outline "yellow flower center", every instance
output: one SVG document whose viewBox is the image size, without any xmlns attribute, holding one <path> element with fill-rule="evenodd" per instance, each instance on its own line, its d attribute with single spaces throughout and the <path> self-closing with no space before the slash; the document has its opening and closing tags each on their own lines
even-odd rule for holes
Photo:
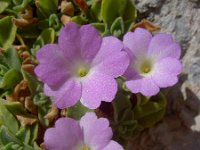
<svg viewBox="0 0 200 150">
<path fill-rule="evenodd" d="M 90 150 L 90 148 L 86 146 L 85 146 L 80 150 Z"/>
<path fill-rule="evenodd" d="M 88 71 L 86 68 L 82 67 L 78 69 L 78 76 L 83 77 L 85 77 L 87 75 Z"/>
<path fill-rule="evenodd" d="M 151 66 L 148 64 L 143 64 L 141 67 L 141 72 L 144 73 L 149 73 L 151 70 Z"/>
<path fill-rule="evenodd" d="M 146 60 L 142 63 L 141 62 L 140 69 L 141 73 L 145 74 L 149 73 L 152 69 L 152 65 L 150 61 Z"/>
</svg>

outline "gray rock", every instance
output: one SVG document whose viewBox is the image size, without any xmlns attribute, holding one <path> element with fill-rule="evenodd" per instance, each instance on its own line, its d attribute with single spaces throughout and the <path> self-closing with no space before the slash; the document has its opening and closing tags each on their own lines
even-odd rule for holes
<svg viewBox="0 0 200 150">
<path fill-rule="evenodd" d="M 139 13 L 138 19 L 146 18 L 151 21 L 160 26 L 162 32 L 172 33 L 174 37 L 182 46 L 182 54 L 183 72 L 177 85 L 170 89 L 168 96 L 168 109 L 165 118 L 159 123 L 150 129 L 145 130 L 141 135 L 133 140 L 133 144 L 130 146 L 130 150 L 200 150 L 200 0 L 134 0 Z"/>
</svg>

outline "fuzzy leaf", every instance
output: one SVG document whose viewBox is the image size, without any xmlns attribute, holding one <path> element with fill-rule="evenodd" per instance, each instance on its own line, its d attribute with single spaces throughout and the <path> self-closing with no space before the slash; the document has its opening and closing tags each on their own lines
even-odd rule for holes
<svg viewBox="0 0 200 150">
<path fill-rule="evenodd" d="M 51 27 L 57 31 L 59 31 L 61 27 L 62 26 L 58 16 L 55 14 L 51 14 L 49 18 L 49 27 Z"/>
<path fill-rule="evenodd" d="M 31 134 L 29 129 L 25 127 L 21 127 L 16 134 L 16 137 L 22 141 L 26 144 L 28 144 L 30 139 L 30 134 Z"/>
<path fill-rule="evenodd" d="M 102 18 L 104 22 L 108 24 L 109 25 L 113 24 L 112 23 L 117 17 L 122 16 L 123 16 L 123 12 L 126 6 L 127 0 L 102 0 L 101 15 Z"/>
<path fill-rule="evenodd" d="M 21 1 L 16 1 L 16 3 L 17 5 L 13 7 L 13 11 L 14 10 L 18 12 L 23 11 L 28 5 L 32 0 L 21 0 L 23 1 L 19 0 Z"/>
<path fill-rule="evenodd" d="M 115 19 L 121 16 L 123 18 L 125 25 L 125 29 L 127 30 L 129 29 L 131 24 L 132 24 L 136 17 L 136 10 L 134 5 L 132 1 L 133 0 L 102 0 L 101 11 L 101 18 L 103 19 L 104 23 L 108 24 L 109 28 L 110 27 Z"/>
<path fill-rule="evenodd" d="M 0 46 L 1 47 L 5 49 L 9 48 L 12 44 L 14 42 L 17 29 L 17 28 L 12 22 L 12 18 L 14 17 L 8 16 L 6 17 L 5 17 L 1 19 L 0 20 Z"/>
<path fill-rule="evenodd" d="M 87 19 L 84 17 L 80 15 L 79 16 L 75 16 L 71 18 L 71 22 L 72 21 L 78 24 L 82 25 L 87 23 Z"/>
<path fill-rule="evenodd" d="M 22 80 L 22 76 L 21 73 L 14 69 L 11 69 L 7 72 L 6 72 L 4 76 L 0 82 L 0 88 L 4 89 L 5 90 L 13 90 L 16 85 Z"/>
<path fill-rule="evenodd" d="M 10 113 L 4 105 L 2 101 L 4 100 L 0 100 L 0 126 L 3 125 L 7 127 L 12 133 L 16 133 L 18 130 L 19 126 L 17 121 L 14 116 Z"/>
<path fill-rule="evenodd" d="M 10 2 L 10 0 L 1 0 L 0 3 L 0 13 L 1 13 L 9 6 Z"/>
<path fill-rule="evenodd" d="M 36 78 L 36 77 L 27 72 L 23 70 L 22 71 L 22 72 L 24 79 L 28 81 L 28 85 L 31 93 L 33 96 L 36 92 L 37 86 L 38 86 L 39 82 Z"/>
<path fill-rule="evenodd" d="M 17 150 L 15 149 L 20 150 L 18 149 L 25 150 L 34 150 L 33 147 L 32 147 L 24 142 L 25 141 L 22 141 L 15 136 L 15 134 L 10 132 L 6 126 L 1 126 L 0 129 L 0 143 L 4 145 L 5 145 L 4 149 L 9 150 Z M 19 130 L 18 132 L 20 132 Z M 28 138 L 27 136 L 26 138 Z"/>
<path fill-rule="evenodd" d="M 112 34 L 113 35 L 117 37 L 120 37 L 124 32 L 124 23 L 122 17 L 117 17 L 119 18 L 116 18 L 111 26 L 111 29 L 110 30 Z"/>
<path fill-rule="evenodd" d="M 31 24 L 31 25 L 23 27 L 23 28 L 18 29 L 18 33 L 23 37 L 29 39 L 33 39 L 37 38 L 40 34 L 40 30 L 38 28 L 41 26 L 37 24 Z"/>
<path fill-rule="evenodd" d="M 9 126 L 5 125 L 7 126 L 2 125 L 0 128 L 0 143 L 2 143 L 4 145 L 9 144 L 7 143 L 13 142 L 19 144 L 21 143 L 21 141 L 15 137 L 14 133 L 10 132 L 10 131 L 7 127 Z"/>
<path fill-rule="evenodd" d="M 84 106 L 79 102 L 77 104 L 73 106 L 68 108 L 67 111 L 67 116 L 78 120 L 87 112 L 90 112 L 94 110 L 91 110 Z"/>
<path fill-rule="evenodd" d="M 123 18 L 125 26 L 125 30 L 127 31 L 131 26 L 131 24 L 133 24 L 137 16 L 137 11 L 135 7 L 135 5 L 134 5 L 132 0 L 125 0 L 127 1 L 125 9 L 124 8 Z"/>
<path fill-rule="evenodd" d="M 34 143 L 37 137 L 38 128 L 38 124 L 35 125 L 23 127 L 22 126 L 16 134 L 16 137 L 22 141 L 24 143 L 28 145 L 34 145 Z"/>
<path fill-rule="evenodd" d="M 100 0 L 94 0 L 94 2 L 93 2 L 90 10 L 91 14 L 91 16 L 95 18 L 97 21 L 101 21 L 102 20 L 101 15 L 101 5 L 102 1 Z"/>
<path fill-rule="evenodd" d="M 48 126 L 49 124 L 49 120 L 46 118 L 45 117 L 49 111 L 51 107 L 51 100 L 42 93 L 40 88 L 38 88 L 39 90 L 37 94 L 36 93 L 33 99 L 34 104 L 38 106 L 38 118 L 41 124 L 45 126 Z"/>
<path fill-rule="evenodd" d="M 38 16 L 41 18 L 47 18 L 52 14 L 56 13 L 58 9 L 58 0 L 36 0 L 36 5 L 38 9 L 37 10 Z"/>
<path fill-rule="evenodd" d="M 118 92 L 115 98 L 112 102 L 113 107 L 114 111 L 114 123 L 113 121 L 114 138 L 115 138 L 122 142 L 122 143 L 127 141 L 127 139 L 131 139 L 137 133 L 142 130 L 142 129 L 138 127 L 138 125 L 137 121 L 134 116 L 134 114 L 132 108 L 132 104 L 130 100 L 131 93 L 128 92 L 123 89 L 123 79 L 118 78 L 118 82 L 119 88 Z"/>
<path fill-rule="evenodd" d="M 152 97 L 149 101 L 142 105 L 137 106 L 134 108 L 134 112 L 135 118 L 142 127 L 147 128 L 148 128 L 152 126 L 156 123 L 162 119 L 165 113 L 166 105 L 166 98 L 160 93 L 158 96 Z"/>
<path fill-rule="evenodd" d="M 53 43 L 55 39 L 55 30 L 52 28 L 48 28 L 44 30 L 38 38 L 37 38 L 35 43 L 33 44 L 33 48 L 31 50 L 34 55 L 35 55 L 35 54 L 39 48 L 43 46 L 45 44 L 49 43 Z"/>
<path fill-rule="evenodd" d="M 9 111 L 13 114 L 18 115 L 23 115 L 27 113 L 23 105 L 21 104 L 23 103 L 17 102 L 8 102 L 4 104 Z"/>
<path fill-rule="evenodd" d="M 13 142 L 11 142 L 9 143 L 3 147 L 2 146 L 2 150 L 17 150 L 15 149 L 19 150 L 23 150 L 23 146 L 22 148 L 20 145 Z"/>
<path fill-rule="evenodd" d="M 102 35 L 103 35 L 106 29 L 105 24 L 103 23 L 92 23 L 92 24 L 101 34 Z"/>
<path fill-rule="evenodd" d="M 17 53 L 16 49 L 12 48 L 8 48 L 4 54 L 3 57 L 4 57 L 3 60 L 4 58 L 7 65 L 8 63 L 9 67 L 10 68 L 14 68 L 16 70 L 20 71 L 21 69 L 21 65 L 19 57 Z"/>
</svg>

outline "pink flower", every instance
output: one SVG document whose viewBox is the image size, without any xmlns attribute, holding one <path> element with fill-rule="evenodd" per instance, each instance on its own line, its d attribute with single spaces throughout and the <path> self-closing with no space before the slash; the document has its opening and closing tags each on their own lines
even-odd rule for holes
<svg viewBox="0 0 200 150">
<path fill-rule="evenodd" d="M 177 83 L 178 80 L 177 75 L 181 73 L 182 67 L 179 59 L 180 57 L 181 49 L 179 45 L 173 39 L 170 35 L 162 33 L 152 36 L 152 34 L 146 30 L 141 28 L 137 28 L 134 32 L 128 32 L 124 37 L 123 42 L 131 59 L 130 65 L 124 75 L 127 78 L 126 85 L 133 93 L 141 93 L 146 96 L 150 96 L 155 95 L 159 92 L 160 88 L 172 86 Z"/>
<path fill-rule="evenodd" d="M 116 142 L 112 140 L 111 141 L 112 135 L 112 130 L 109 126 L 109 121 L 105 118 L 99 118 L 99 120 L 95 114 L 96 113 L 86 113 L 81 119 L 79 123 L 78 121 L 68 118 L 61 118 L 57 120 L 55 124 L 55 128 L 51 128 L 47 129 L 45 133 L 44 140 L 45 145 L 48 150 L 123 150 L 122 146 L 120 145 Z"/>
<path fill-rule="evenodd" d="M 61 30 L 58 41 L 58 44 L 49 44 L 45 45 L 37 52 L 36 56 L 39 63 L 35 70 L 36 75 L 44 82 L 44 93 L 48 96 L 52 96 L 54 103 L 57 107 L 62 109 L 68 107 L 72 106 L 80 100 L 82 104 L 91 109 L 94 109 L 100 106 L 101 101 L 111 102 L 115 97 L 117 90 L 117 83 L 115 79 L 123 74 L 127 68 L 129 63 L 129 58 L 126 52 L 122 51 L 123 47 L 123 43 L 115 37 L 106 37 L 102 39 L 95 28 L 90 25 L 86 25 L 80 26 L 74 23 L 69 23 Z"/>
</svg>

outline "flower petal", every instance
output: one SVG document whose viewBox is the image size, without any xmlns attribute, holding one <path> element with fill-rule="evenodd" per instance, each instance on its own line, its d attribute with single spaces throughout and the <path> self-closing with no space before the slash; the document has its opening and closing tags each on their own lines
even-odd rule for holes
<svg viewBox="0 0 200 150">
<path fill-rule="evenodd" d="M 102 39 L 99 34 L 97 30 L 92 25 L 88 24 L 89 25 L 83 25 L 80 29 L 81 40 L 79 41 L 80 43 L 81 54 L 82 58 L 87 60 L 90 61 L 94 58 L 99 50 L 101 45 Z"/>
<path fill-rule="evenodd" d="M 163 59 L 155 64 L 155 70 L 152 76 L 153 78 L 153 79 L 159 87 L 168 87 L 173 85 L 177 83 L 178 80 L 177 75 L 181 73 L 182 67 L 182 66 L 179 60 L 176 60 L 178 59 L 168 57 L 168 58 Z"/>
<path fill-rule="evenodd" d="M 44 89 L 44 91 L 45 95 L 54 97 L 53 98 L 53 101 L 56 106 L 61 109 L 63 109 L 72 106 L 78 102 L 79 99 L 80 101 L 81 95 L 81 84 L 80 82 L 73 79 L 70 79 L 64 83 L 59 89 L 56 89 L 54 90 L 49 87 L 45 84 Z"/>
<path fill-rule="evenodd" d="M 68 62 L 65 59 L 60 51 L 58 46 L 54 44 L 48 44 L 39 49 L 39 50 L 36 55 L 36 57 L 40 64 L 35 68 L 35 72 L 38 77 L 44 82 L 48 84 L 50 86 L 60 86 L 68 77 L 69 79 L 69 73 L 67 70 L 68 67 L 67 66 Z"/>
<path fill-rule="evenodd" d="M 80 50 L 80 46 L 81 36 L 79 31 L 80 27 L 78 24 L 71 22 L 70 22 L 63 28 L 61 30 L 59 34 L 58 42 L 59 46 L 66 58 L 74 60 L 72 59 L 74 58 L 80 58 L 81 55 Z"/>
<path fill-rule="evenodd" d="M 105 118 L 101 118 L 97 119 L 97 116 L 94 114 L 96 113 L 87 113 L 81 118 L 80 122 L 80 126 L 82 127 L 84 134 L 84 140 L 85 144 L 89 146 L 92 149 L 98 150 L 102 150 L 102 148 L 106 146 L 110 141 L 112 137 L 112 130 L 109 126 L 109 121 Z"/>
<path fill-rule="evenodd" d="M 129 32 L 125 34 L 123 41 L 124 45 L 130 49 L 135 56 L 139 56 L 144 54 L 148 51 L 148 47 L 151 39 L 152 37 L 151 33 L 150 32 L 146 30 L 141 28 L 137 28 L 134 32 Z"/>
<path fill-rule="evenodd" d="M 133 63 L 134 65 L 137 60 L 136 58 L 130 50 L 131 49 L 126 48 L 125 50 L 127 53 L 130 59 L 130 61 L 129 65 L 124 73 L 124 75 L 123 76 L 127 79 L 125 80 L 130 80 L 139 74 L 137 72 L 136 70 L 134 66 L 133 68 Z"/>
<path fill-rule="evenodd" d="M 116 142 L 112 140 L 111 140 L 107 146 L 102 149 L 103 150 L 124 150 L 122 146 Z"/>
<path fill-rule="evenodd" d="M 113 77 L 97 72 L 93 72 L 85 78 L 82 82 L 82 95 L 81 100 L 82 104 L 91 109 L 95 109 L 100 106 L 101 101 L 111 102 L 115 97 L 115 95 L 117 91 L 117 83 L 115 79 L 113 79 Z"/>
<path fill-rule="evenodd" d="M 171 57 L 179 59 L 178 58 L 180 57 L 181 51 L 180 45 L 173 41 L 173 40 L 172 36 L 164 33 L 160 33 L 160 34 L 155 35 L 152 39 L 149 46 L 149 51 L 148 53 L 154 57 L 155 57 L 159 60 L 166 57 Z"/>
<path fill-rule="evenodd" d="M 143 77 L 142 77 L 136 73 L 134 76 L 133 75 L 131 79 L 126 81 L 125 83 L 128 89 L 133 93 L 139 93 L 141 88 L 142 84 Z"/>
<path fill-rule="evenodd" d="M 92 66 L 100 72 L 115 77 L 117 77 L 123 74 L 128 66 L 129 62 L 129 58 L 126 52 L 122 51 L 123 47 L 123 45 L 121 41 L 114 37 L 110 37 L 112 36 L 103 38 L 102 44 L 100 49 L 97 54 L 92 63 Z"/>
<path fill-rule="evenodd" d="M 102 41 L 102 43 L 100 49 L 95 57 L 93 61 L 93 65 L 96 65 L 100 63 L 106 59 L 110 58 L 110 56 L 117 54 L 122 51 L 123 47 L 123 46 L 122 42 L 118 39 L 114 37 L 110 36 L 106 37 L 104 37 Z"/>
<path fill-rule="evenodd" d="M 155 84 L 153 78 L 152 80 L 151 76 L 147 77 L 146 77 L 130 80 L 131 81 L 126 81 L 126 84 L 128 88 L 129 89 L 134 93 L 141 93 L 146 96 L 151 96 L 156 95 L 159 91 L 159 87 Z"/>
<path fill-rule="evenodd" d="M 142 84 L 141 89 L 141 93 L 146 96 L 152 96 L 158 94 L 159 90 L 160 90 L 158 86 L 156 84 L 152 78 L 153 77 L 146 77 L 148 78 L 144 78 Z"/>
<path fill-rule="evenodd" d="M 83 142 L 83 133 L 77 121 L 74 120 L 69 118 L 61 118 L 57 120 L 55 124 L 55 128 L 50 128 L 46 130 L 44 137 L 44 143 L 47 149 L 50 150 L 70 150 L 74 149 L 74 147 L 79 145 L 79 144 Z"/>
<path fill-rule="evenodd" d="M 65 55 L 65 57 L 72 60 L 75 58 L 83 59 L 89 61 L 90 61 L 94 58 L 98 51 L 100 47 L 102 38 L 100 36 L 97 30 L 91 25 L 84 25 L 80 27 L 80 26 L 75 23 L 71 22 L 70 21 L 61 31 L 59 37 L 59 45 L 61 48 L 61 49 Z"/>
<path fill-rule="evenodd" d="M 126 52 L 119 52 L 118 54 L 114 54 L 108 58 L 102 61 L 101 63 L 94 67 L 94 68 L 98 70 L 99 72 L 104 73 L 111 76 L 115 78 L 121 76 L 125 71 L 129 64 L 129 58 Z"/>
</svg>

